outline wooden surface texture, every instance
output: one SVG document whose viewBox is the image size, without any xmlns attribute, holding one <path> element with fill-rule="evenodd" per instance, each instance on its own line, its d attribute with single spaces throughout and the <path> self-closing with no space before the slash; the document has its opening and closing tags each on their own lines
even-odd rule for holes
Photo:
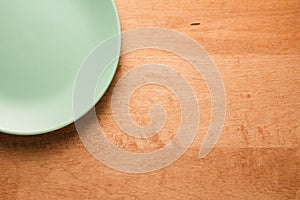
<svg viewBox="0 0 300 200">
<path fill-rule="evenodd" d="M 227 111 L 225 125 L 220 140 L 212 152 L 204 159 L 199 159 L 198 154 L 210 121 L 211 104 L 206 84 L 190 64 L 173 54 L 156 50 L 140 50 L 122 56 L 117 74 L 111 87 L 97 106 L 97 113 L 99 121 L 107 135 L 114 144 L 126 150 L 136 152 L 149 152 L 159 149 L 173 139 L 180 123 L 180 107 L 171 92 L 157 85 L 146 86 L 139 89 L 131 99 L 130 113 L 134 122 L 139 125 L 146 125 L 150 123 L 148 112 L 150 107 L 157 103 L 163 105 L 169 114 L 166 125 L 159 134 L 147 140 L 137 140 L 122 133 L 115 124 L 111 110 L 110 99 L 117 80 L 130 70 L 140 65 L 154 62 L 171 66 L 189 81 L 195 92 L 201 109 L 201 121 L 196 138 L 191 147 L 182 157 L 171 165 L 161 170 L 144 174 L 128 174 L 111 169 L 99 162 L 87 152 L 80 140 L 73 124 L 65 128 L 46 135 L 31 137 L 22 137 L 0 134 L 0 200 L 29 199 L 156 199 L 261 199 L 271 200 L 300 199 L 300 191 L 299 163 L 300 115 L 300 0 L 219 0 L 116 0 L 123 31 L 146 27 L 161 27 L 181 32 L 195 40 L 206 49 L 217 66 L 223 79 L 227 98 Z"/>
</svg>

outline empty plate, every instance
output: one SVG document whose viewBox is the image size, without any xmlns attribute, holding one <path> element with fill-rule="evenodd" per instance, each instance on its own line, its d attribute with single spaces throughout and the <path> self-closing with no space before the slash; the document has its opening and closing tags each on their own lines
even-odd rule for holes
<svg viewBox="0 0 300 200">
<path fill-rule="evenodd" d="M 120 24 L 114 1 L 107 0 L 0 0 L 0 7 L 0 120 L 0 132 L 22 135 L 31 135 L 49 132 L 63 127 L 75 121 L 80 116 L 74 117 L 72 103 L 74 84 L 78 72 L 83 62 L 97 45 L 111 37 L 120 34 Z M 117 67 L 116 60 L 101 77 L 95 96 L 95 103 L 102 97 L 113 77 Z M 110 48 L 119 49 L 121 44 L 117 43 Z"/>
</svg>

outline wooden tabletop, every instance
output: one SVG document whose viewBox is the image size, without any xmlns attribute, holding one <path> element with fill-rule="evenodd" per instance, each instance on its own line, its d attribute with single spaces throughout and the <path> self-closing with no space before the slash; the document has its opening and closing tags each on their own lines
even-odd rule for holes
<svg viewBox="0 0 300 200">
<path fill-rule="evenodd" d="M 149 110 L 153 104 L 161 104 L 166 110 L 168 115 L 166 125 L 162 131 L 149 139 L 135 139 L 125 134 L 116 126 L 112 114 L 110 101 L 113 89 L 120 78 L 128 71 L 138 66 L 149 63 L 161 63 L 170 66 L 187 79 L 195 91 L 201 111 L 201 118 L 197 135 L 192 145 L 182 157 L 164 169 L 144 174 L 129 174 L 112 169 L 98 161 L 86 150 L 79 137 L 73 124 L 61 130 L 45 135 L 30 137 L 22 137 L 0 134 L 0 200 L 21 199 L 132 199 L 293 199 L 300 199 L 299 157 L 300 121 L 300 0 L 225 0 L 150 0 L 146 1 L 136 0 L 116 0 L 123 31 L 146 27 L 160 27 L 180 32 L 193 39 L 205 48 L 218 68 L 223 79 L 227 98 L 227 109 L 225 125 L 220 139 L 211 153 L 205 159 L 198 159 L 199 150 L 210 123 L 211 103 L 208 90 L 204 81 L 190 64 L 179 57 L 170 53 L 152 49 L 136 51 L 122 56 L 117 74 L 110 88 L 96 108 L 99 121 L 108 137 L 117 147 L 134 152 L 150 152 L 160 149 L 176 135 L 181 117 L 180 108 L 173 94 L 165 88 L 157 85 L 148 85 L 137 90 L 130 102 L 130 111 L 132 119 L 136 124 L 144 126 L 150 123 Z"/>
</svg>

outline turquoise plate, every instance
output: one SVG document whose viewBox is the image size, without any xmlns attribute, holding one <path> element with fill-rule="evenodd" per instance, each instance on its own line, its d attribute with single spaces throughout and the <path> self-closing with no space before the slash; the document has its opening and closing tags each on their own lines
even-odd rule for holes
<svg viewBox="0 0 300 200">
<path fill-rule="evenodd" d="M 102 42 L 115 35 L 120 35 L 120 23 L 114 2 L 110 0 L 0 0 L 0 7 L 0 120 L 0 132 L 21 135 L 32 135 L 50 132 L 63 127 L 77 120 L 80 116 L 74 117 L 72 102 L 74 83 L 78 72 L 83 62 L 94 48 Z M 101 98 L 109 85 L 115 73 L 117 66 L 116 60 L 101 78 L 95 97 L 95 103 Z M 118 43 L 114 48 L 119 49 L 122 43 Z"/>
</svg>

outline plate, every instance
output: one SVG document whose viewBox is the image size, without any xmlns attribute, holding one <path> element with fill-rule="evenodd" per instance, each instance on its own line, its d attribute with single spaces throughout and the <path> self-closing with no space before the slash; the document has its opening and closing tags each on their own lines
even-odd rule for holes
<svg viewBox="0 0 300 200">
<path fill-rule="evenodd" d="M 50 132 L 65 127 L 82 116 L 74 117 L 72 102 L 74 86 L 77 74 L 83 62 L 97 45 L 116 35 L 120 35 L 120 22 L 114 2 L 109 0 L 21 0 L 0 0 L 0 24 L 1 28 L 0 35 L 0 132 L 21 135 L 32 135 Z M 102 97 L 114 76 L 118 62 L 114 61 L 101 77 L 95 96 L 95 103 Z M 109 47 L 119 49 L 122 43 Z M 89 105 L 90 109 L 95 105 Z"/>
</svg>

